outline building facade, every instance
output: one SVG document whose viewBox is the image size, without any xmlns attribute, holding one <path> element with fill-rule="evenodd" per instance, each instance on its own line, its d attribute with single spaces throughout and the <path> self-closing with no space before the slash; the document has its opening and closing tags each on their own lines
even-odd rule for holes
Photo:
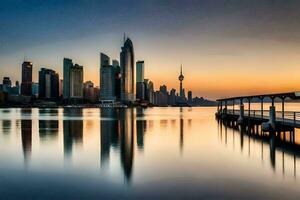
<svg viewBox="0 0 300 200">
<path fill-rule="evenodd" d="M 64 58 L 63 66 L 63 75 L 64 79 L 63 86 L 63 98 L 66 99 L 82 99 L 83 97 L 83 66 L 81 66 L 77 64 L 73 65 L 72 59 Z"/>
<path fill-rule="evenodd" d="M 27 96 L 31 96 L 32 94 L 32 70 L 33 66 L 32 62 L 26 61 L 24 61 L 22 65 L 22 74 L 21 91 L 21 95 Z"/>
<path fill-rule="evenodd" d="M 137 61 L 136 64 L 136 99 L 139 100 L 145 100 L 145 92 L 144 75 L 144 61 Z"/>
<path fill-rule="evenodd" d="M 127 38 L 122 48 L 121 49 L 120 57 L 121 71 L 121 101 L 125 103 L 130 103 L 134 101 L 135 101 L 135 81 L 134 54 L 134 50 L 132 42 L 129 38 Z"/>
<path fill-rule="evenodd" d="M 115 101 L 116 99 L 116 97 L 115 92 L 116 94 L 115 85 L 115 73 L 114 66 L 110 65 L 110 58 L 106 55 L 102 53 L 100 53 L 100 101 L 104 102 L 105 101 Z"/>
<path fill-rule="evenodd" d="M 53 70 L 44 68 L 40 68 L 42 69 L 39 72 L 39 98 L 52 99 L 58 99 L 59 95 L 59 75 Z"/>
</svg>

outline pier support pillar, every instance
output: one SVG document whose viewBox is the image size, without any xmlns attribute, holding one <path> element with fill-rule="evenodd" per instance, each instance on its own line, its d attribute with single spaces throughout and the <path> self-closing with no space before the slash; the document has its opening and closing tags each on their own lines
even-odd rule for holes
<svg viewBox="0 0 300 200">
<path fill-rule="evenodd" d="M 244 106 L 242 103 L 240 106 L 240 110 L 239 117 L 237 121 L 238 124 L 242 124 L 244 119 Z"/>
<path fill-rule="evenodd" d="M 262 130 L 265 131 L 273 131 L 275 130 L 276 114 L 275 106 L 273 104 L 271 107 L 270 105 L 269 114 L 269 121 L 267 122 L 262 123 Z"/>
</svg>

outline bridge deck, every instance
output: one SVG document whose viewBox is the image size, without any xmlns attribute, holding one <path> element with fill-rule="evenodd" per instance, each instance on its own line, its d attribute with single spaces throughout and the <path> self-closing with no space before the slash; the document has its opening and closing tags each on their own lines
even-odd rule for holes
<svg viewBox="0 0 300 200">
<path fill-rule="evenodd" d="M 296 127 L 296 128 L 300 128 L 300 112 L 284 111 L 286 112 L 277 111 L 276 114 L 276 123 L 282 125 Z M 267 110 L 262 111 L 260 110 L 250 110 L 250 112 L 248 111 L 244 111 L 244 119 L 248 119 L 265 121 L 269 120 L 269 111 Z M 238 110 L 232 110 L 228 109 L 227 112 L 228 115 L 238 118 L 240 114 L 240 111 Z"/>
</svg>

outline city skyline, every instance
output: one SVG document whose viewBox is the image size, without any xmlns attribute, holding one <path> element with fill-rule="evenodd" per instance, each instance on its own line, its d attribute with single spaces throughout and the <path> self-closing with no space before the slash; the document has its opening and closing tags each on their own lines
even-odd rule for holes
<svg viewBox="0 0 300 200">
<path fill-rule="evenodd" d="M 155 90 L 159 85 L 166 84 L 170 87 L 177 87 L 177 69 L 181 62 L 185 67 L 185 75 L 190 78 L 185 80 L 186 87 L 194 91 L 195 95 L 202 96 L 212 99 L 229 96 L 299 90 L 300 84 L 297 75 L 299 71 L 298 53 L 300 49 L 299 40 L 299 24 L 298 20 L 300 4 L 295 1 L 249 1 L 237 2 L 222 0 L 217 2 L 205 1 L 188 1 L 182 2 L 174 0 L 163 3 L 158 1 L 130 1 L 120 2 L 94 1 L 85 2 L 81 1 L 66 1 L 62 3 L 48 2 L 41 3 L 38 8 L 32 9 L 37 3 L 33 1 L 4 1 L 0 16 L 4 21 L 1 31 L 2 38 L 0 52 L 0 80 L 5 76 L 10 76 L 13 82 L 20 79 L 21 73 L 17 70 L 25 57 L 33 61 L 35 67 L 33 81 L 38 81 L 37 72 L 40 67 L 51 67 L 62 76 L 62 69 L 61 60 L 66 57 L 76 60 L 85 67 L 84 81 L 91 80 L 99 86 L 98 77 L 95 72 L 99 67 L 98 52 L 103 52 L 113 58 L 118 58 L 119 52 L 118 46 L 122 43 L 122 35 L 125 31 L 134 41 L 136 51 L 135 60 L 145 60 L 148 66 L 145 72 L 150 80 L 155 82 Z M 98 9 L 105 7 L 105 12 L 99 13 Z M 221 88 L 217 80 L 222 80 L 223 84 Z M 75 10 L 78 15 L 69 15 Z M 61 10 L 65 11 L 59 15 L 55 14 Z M 31 31 L 21 31 L 26 27 Z M 270 73 L 273 78 L 266 78 Z M 256 82 L 250 81 L 255 76 Z M 112 9 L 116 12 L 107 12 Z"/>
</svg>

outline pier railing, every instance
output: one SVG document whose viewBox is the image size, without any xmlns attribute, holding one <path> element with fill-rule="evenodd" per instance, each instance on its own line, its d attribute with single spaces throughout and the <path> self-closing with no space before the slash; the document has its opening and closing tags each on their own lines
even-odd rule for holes
<svg viewBox="0 0 300 200">
<path fill-rule="evenodd" d="M 288 111 L 283 111 L 285 112 L 280 111 L 276 111 L 276 120 L 279 121 L 286 121 L 295 122 L 293 123 L 299 122 L 300 124 L 300 112 Z M 249 110 L 245 110 L 244 112 L 244 116 L 247 117 L 258 118 L 269 119 L 269 110 L 262 110 L 264 111 L 258 110 L 250 110 L 250 113 Z M 227 109 L 227 114 L 236 115 L 240 115 L 240 110 Z"/>
</svg>

